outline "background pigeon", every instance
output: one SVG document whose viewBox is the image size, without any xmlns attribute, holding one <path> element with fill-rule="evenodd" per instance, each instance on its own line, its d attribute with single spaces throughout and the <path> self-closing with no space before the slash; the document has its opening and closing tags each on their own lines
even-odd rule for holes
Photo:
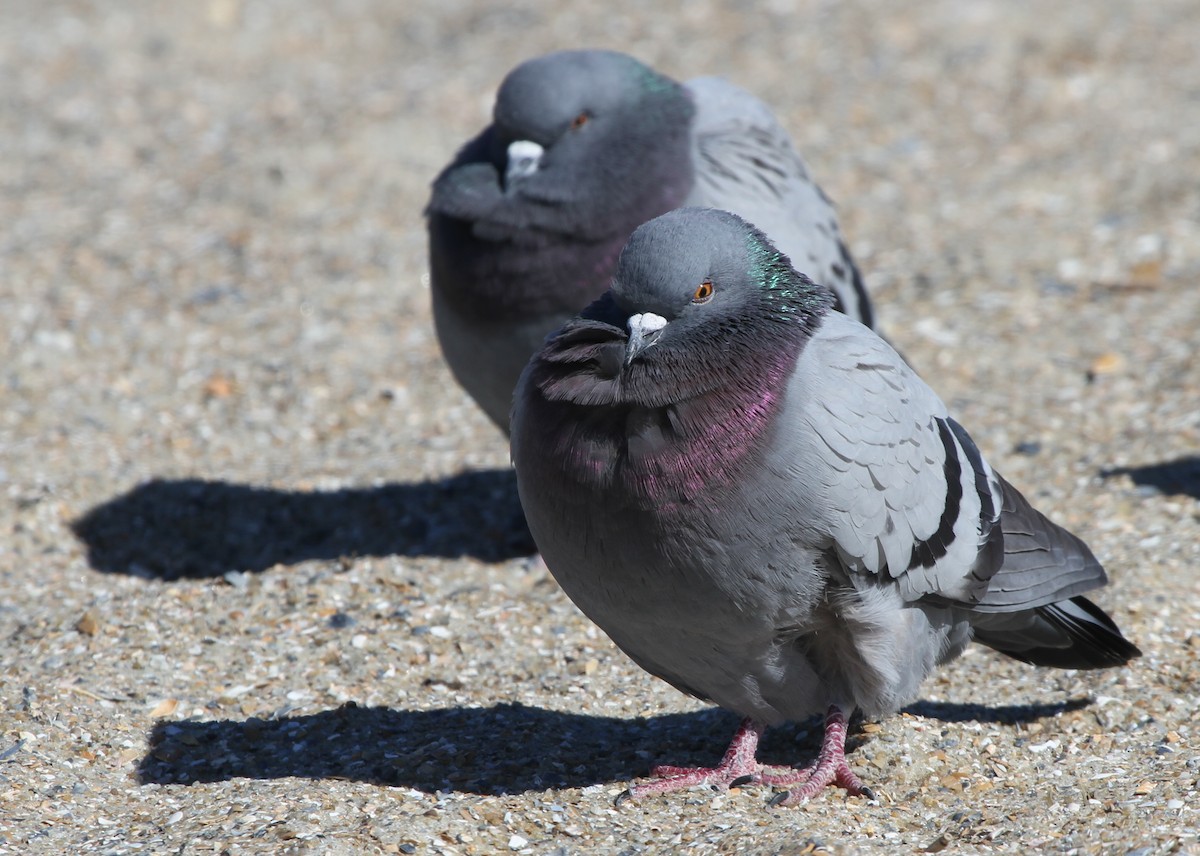
<svg viewBox="0 0 1200 856">
<path fill-rule="evenodd" d="M 873 314 L 860 276 L 841 237 L 832 204 L 812 180 L 786 134 L 766 106 L 739 87 L 707 77 L 681 85 L 628 56 L 609 50 L 555 52 L 519 65 L 502 82 L 494 109 L 494 122 L 466 146 L 436 180 L 427 210 L 434 319 L 443 353 L 457 380 L 502 429 L 507 430 L 513 389 L 522 369 L 547 336 L 607 289 L 617 255 L 635 226 L 683 204 L 719 207 L 739 213 L 765 230 L 779 247 L 835 293 L 837 306 L 870 326 Z"/>
<path fill-rule="evenodd" d="M 687 208 L 669 213 L 638 228 L 621 255 L 611 290 L 549 340 L 522 375 L 513 412 L 512 449 L 522 503 L 541 555 L 567 594 L 639 665 L 682 690 L 746 717 L 722 762 L 712 769 L 658 768 L 658 780 L 632 789 L 635 796 L 702 783 L 727 785 L 749 779 L 794 789 L 776 801 L 798 802 L 834 782 L 854 793 L 868 793 L 844 760 L 845 718 L 856 708 L 877 717 L 912 701 L 932 668 L 958 655 L 972 639 L 1025 662 L 1071 669 L 1120 666 L 1139 653 L 1106 614 L 1080 594 L 1105 584 L 1105 572 L 1082 541 L 1046 519 L 992 469 L 940 400 L 875 332 L 831 310 L 832 297 L 796 271 L 762 233 L 730 213 Z M 826 736 L 817 764 L 805 770 L 763 767 L 755 762 L 756 743 L 767 725 L 826 711 Z"/>
</svg>

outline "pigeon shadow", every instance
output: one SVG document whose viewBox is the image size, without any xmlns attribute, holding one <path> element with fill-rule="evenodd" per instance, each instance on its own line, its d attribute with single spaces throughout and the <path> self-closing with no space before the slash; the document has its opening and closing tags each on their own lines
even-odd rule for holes
<svg viewBox="0 0 1200 856">
<path fill-rule="evenodd" d="M 1077 698 L 1059 702 L 1032 704 L 1003 705 L 994 707 L 949 702 L 919 701 L 903 708 L 903 712 L 920 717 L 955 723 L 976 722 L 983 724 L 1012 725 L 1031 722 L 1083 709 L 1092 703 L 1092 698 Z"/>
<path fill-rule="evenodd" d="M 216 782 L 234 778 L 273 779 L 288 777 L 347 780 L 413 788 L 430 793 L 454 791 L 482 794 L 511 794 L 556 787 L 581 787 L 644 776 L 662 747 L 667 746 L 686 763 L 713 763 L 736 725 L 736 717 L 716 709 L 642 719 L 593 716 L 507 703 L 485 708 L 456 707 L 410 711 L 350 704 L 316 714 L 270 719 L 158 722 L 149 737 L 149 751 L 137 769 L 141 784 Z"/>
<path fill-rule="evenodd" d="M 290 491 L 196 479 L 149 481 L 88 511 L 70 525 L 86 547 L 89 564 L 98 571 L 164 579 L 219 577 L 232 571 L 256 572 L 281 564 L 359 556 L 468 556 L 486 561 L 500 561 L 537 552 L 519 506 L 514 472 L 509 468 L 467 472 L 440 480 L 328 491 Z"/>
<path fill-rule="evenodd" d="M 1156 493 L 1170 495 L 1186 495 L 1200 499 L 1200 455 L 1190 455 L 1171 461 L 1135 467 L 1122 467 L 1102 470 L 1100 476 L 1105 479 L 1120 475 L 1128 475 L 1136 485 Z"/>
<path fill-rule="evenodd" d="M 236 778 L 267 779 L 287 778 L 340 779 L 423 790 L 497 795 L 625 782 L 643 776 L 656 764 L 709 765 L 717 763 L 737 724 L 736 716 L 718 709 L 641 718 L 594 716 L 508 703 L 485 708 L 450 707 L 418 711 L 359 706 L 352 702 L 316 714 L 269 719 L 157 722 L 137 772 L 140 784 L 190 784 L 225 781 Z M 1014 723 L 1038 719 L 1086 705 L 1086 701 L 994 708 L 946 703 L 920 703 L 906 709 L 919 715 L 948 720 Z M 760 747 L 759 759 L 765 763 L 786 765 L 811 760 L 818 752 L 822 730 L 820 717 L 769 730 Z"/>
</svg>

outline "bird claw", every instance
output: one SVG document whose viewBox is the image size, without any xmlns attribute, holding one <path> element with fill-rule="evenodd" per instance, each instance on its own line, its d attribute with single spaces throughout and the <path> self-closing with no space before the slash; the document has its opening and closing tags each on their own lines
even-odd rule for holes
<svg viewBox="0 0 1200 856">
<path fill-rule="evenodd" d="M 777 792 L 767 802 L 768 808 L 786 807 L 812 798 L 816 792 L 802 787 L 799 791 L 792 789 Z M 819 787 L 823 789 L 827 785 L 834 785 L 844 788 L 850 796 L 860 796 L 869 801 L 878 801 L 878 796 L 874 790 L 864 785 L 853 786 L 840 778 L 835 778 Z M 811 791 L 806 795 L 805 790 Z"/>
<path fill-rule="evenodd" d="M 728 783 L 727 788 L 737 788 L 755 782 L 757 778 L 753 775 L 747 774 L 734 779 Z"/>
<path fill-rule="evenodd" d="M 634 796 L 631 789 L 627 788 L 616 796 L 613 803 L 615 808 L 621 808 L 623 804 L 634 799 Z"/>
<path fill-rule="evenodd" d="M 783 804 L 791 795 L 791 791 L 781 791 L 772 796 L 767 802 L 767 806 L 771 808 L 776 808 Z"/>
</svg>

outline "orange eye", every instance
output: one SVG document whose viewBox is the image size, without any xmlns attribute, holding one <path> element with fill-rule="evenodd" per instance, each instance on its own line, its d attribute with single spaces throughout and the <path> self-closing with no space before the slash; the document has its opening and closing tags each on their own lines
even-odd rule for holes
<svg viewBox="0 0 1200 856">
<path fill-rule="evenodd" d="M 694 293 L 692 300 L 693 303 L 702 304 L 707 302 L 712 298 L 715 289 L 711 281 L 704 281 L 699 285 Z"/>
<path fill-rule="evenodd" d="M 575 129 L 580 128 L 588 122 L 590 118 L 589 114 L 586 112 L 581 112 L 572 122 L 570 128 Z"/>
</svg>

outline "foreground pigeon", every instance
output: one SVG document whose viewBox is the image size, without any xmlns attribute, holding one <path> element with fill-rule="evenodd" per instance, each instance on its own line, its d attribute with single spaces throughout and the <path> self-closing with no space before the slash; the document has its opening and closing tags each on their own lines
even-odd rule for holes
<svg viewBox="0 0 1200 856">
<path fill-rule="evenodd" d="M 458 381 L 500 428 L 507 430 L 513 390 L 522 369 L 546 337 L 607 289 L 618 253 L 638 224 L 684 204 L 720 207 L 740 214 L 755 223 L 819 282 L 834 290 L 838 307 L 871 326 L 871 308 L 859 274 L 840 235 L 833 206 L 812 180 L 787 135 L 764 104 L 739 87 L 712 77 L 681 85 L 617 51 L 586 50 L 554 53 L 521 64 L 508 75 L 498 91 L 493 124 L 465 146 L 436 180 L 427 210 L 434 319 L 443 354 Z"/>
<path fill-rule="evenodd" d="M 736 712 L 745 718 L 722 762 L 712 769 L 657 768 L 655 781 L 631 789 L 632 797 L 693 785 L 756 782 L 791 789 L 774 803 L 806 800 L 829 784 L 869 795 L 843 755 L 846 721 L 856 707 L 872 718 L 895 711 L 916 697 L 923 678 L 974 640 L 1030 664 L 1079 669 L 1119 666 L 1140 654 L 1106 614 L 1080 594 L 1104 585 L 1106 574 L 1084 543 L 1043 516 L 993 470 L 943 404 L 876 333 L 831 309 L 831 296 L 795 270 L 764 234 L 730 213 L 688 208 L 666 214 L 636 229 L 619 259 L 611 290 L 550 338 L 528 366 L 516 391 L 511 439 L 521 500 L 540 554 L 569 597 L 638 664 L 681 690 Z M 758 739 L 768 725 L 825 712 L 825 740 L 816 765 L 805 769 L 762 766 L 754 760 Z"/>
</svg>

